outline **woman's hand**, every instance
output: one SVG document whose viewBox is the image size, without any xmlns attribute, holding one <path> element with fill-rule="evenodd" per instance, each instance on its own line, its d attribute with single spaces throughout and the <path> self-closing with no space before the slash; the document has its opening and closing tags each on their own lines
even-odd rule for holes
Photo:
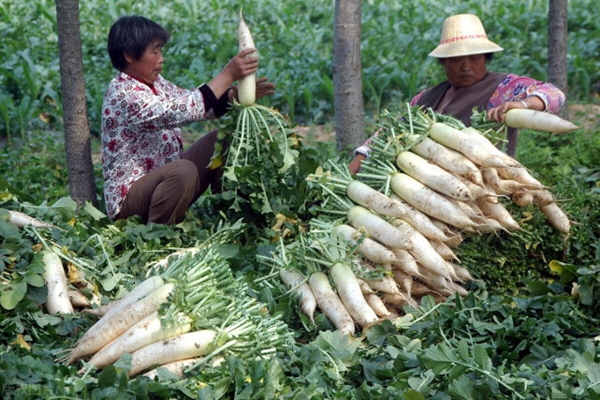
<svg viewBox="0 0 600 400">
<path fill-rule="evenodd" d="M 229 61 L 222 72 L 229 75 L 232 80 L 232 82 L 240 80 L 248 75 L 256 72 L 258 68 L 259 60 L 257 56 L 252 53 L 256 53 L 256 49 L 246 49 L 241 51 Z"/>
<path fill-rule="evenodd" d="M 268 82 L 268 78 L 263 77 L 256 80 L 256 100 L 266 96 L 271 95 L 275 92 L 275 84 Z M 238 86 L 232 86 L 231 91 L 229 97 L 231 103 L 234 99 L 239 102 L 238 91 Z"/>
<path fill-rule="evenodd" d="M 251 54 L 257 50 L 253 49 L 246 49 L 241 51 L 231 59 L 220 73 L 207 84 L 212 90 L 216 97 L 219 98 L 227 91 L 234 82 L 239 80 L 252 73 L 256 72 L 258 68 L 258 57 Z"/>
<path fill-rule="evenodd" d="M 522 100 L 511 101 L 507 101 L 502 103 L 498 106 L 491 109 L 487 111 L 487 118 L 496 122 L 500 123 L 504 122 L 504 116 L 506 112 L 512 109 L 521 109 L 544 110 L 546 104 L 538 97 L 534 95 L 526 98 Z"/>
</svg>

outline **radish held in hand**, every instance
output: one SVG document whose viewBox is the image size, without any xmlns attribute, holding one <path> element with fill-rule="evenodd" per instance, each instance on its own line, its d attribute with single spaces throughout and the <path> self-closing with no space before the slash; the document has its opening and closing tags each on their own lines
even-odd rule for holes
<svg viewBox="0 0 600 400">
<path fill-rule="evenodd" d="M 564 119 L 557 115 L 546 112 L 528 109 L 512 109 L 507 111 L 504 117 L 504 121 L 507 126 L 515 128 L 522 128 L 548 132 L 555 133 L 566 133 L 578 129 L 579 127 L 569 121 Z"/>
<path fill-rule="evenodd" d="M 241 104 L 245 106 L 249 106 L 255 103 L 256 97 L 256 77 L 255 73 L 252 73 L 243 78 L 239 82 L 238 97 Z M 238 30 L 239 46 L 239 51 L 251 48 L 255 48 L 254 40 L 240 10 L 240 18 Z"/>
</svg>

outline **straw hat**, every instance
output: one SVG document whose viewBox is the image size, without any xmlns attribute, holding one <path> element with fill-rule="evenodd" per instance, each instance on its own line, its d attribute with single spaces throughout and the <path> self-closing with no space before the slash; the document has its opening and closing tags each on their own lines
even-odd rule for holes
<svg viewBox="0 0 600 400">
<path fill-rule="evenodd" d="M 482 54 L 501 51 L 504 49 L 488 39 L 481 20 L 475 15 L 471 14 L 459 14 L 447 18 L 444 22 L 441 35 L 440 44 L 428 55 L 437 58 L 442 58 L 463 56 L 477 54 Z"/>
</svg>

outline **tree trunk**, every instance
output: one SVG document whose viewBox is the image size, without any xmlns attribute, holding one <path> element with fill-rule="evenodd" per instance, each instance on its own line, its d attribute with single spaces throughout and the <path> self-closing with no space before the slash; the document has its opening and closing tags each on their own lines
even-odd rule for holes
<svg viewBox="0 0 600 400">
<path fill-rule="evenodd" d="M 69 185 L 70 195 L 77 204 L 81 205 L 88 201 L 96 205 L 96 191 L 91 149 L 91 142 L 87 110 L 81 46 L 78 0 L 56 0 L 57 23 L 59 50 L 63 114 L 65 134 L 65 146 L 69 177 Z"/>
<path fill-rule="evenodd" d="M 364 111 L 362 91 L 362 73 L 360 44 L 361 40 L 361 0 L 335 0 L 335 6 L 333 66 L 334 100 L 336 144 L 339 151 L 350 153 L 355 148 L 362 144 L 365 138 L 364 133 Z"/>
<path fill-rule="evenodd" d="M 549 0 L 548 31 L 548 81 L 554 84 L 559 88 L 568 96 L 567 65 L 567 45 L 568 23 L 568 0 Z M 568 109 L 566 102 L 560 113 L 564 118 L 568 118 Z"/>
</svg>

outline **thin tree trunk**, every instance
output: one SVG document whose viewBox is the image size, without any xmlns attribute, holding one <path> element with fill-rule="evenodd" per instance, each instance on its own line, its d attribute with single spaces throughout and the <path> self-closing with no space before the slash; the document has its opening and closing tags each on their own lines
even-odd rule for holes
<svg viewBox="0 0 600 400">
<path fill-rule="evenodd" d="M 65 135 L 65 146 L 69 177 L 69 185 L 70 195 L 77 204 L 81 205 L 88 201 L 96 205 L 96 191 L 91 148 L 91 142 L 87 110 L 82 58 L 78 0 L 56 0 L 57 22 L 60 64 L 62 100 Z"/>
<path fill-rule="evenodd" d="M 338 151 L 350 152 L 364 142 L 364 109 L 362 93 L 362 72 L 360 44 L 361 40 L 361 0 L 335 0 L 334 40 L 333 53 L 333 71 L 335 122 L 336 143 Z"/>
<path fill-rule="evenodd" d="M 568 25 L 568 0 L 549 0 L 548 31 L 548 80 L 559 88 L 566 94 L 568 94 L 567 67 L 567 47 Z M 568 118 L 568 108 L 566 102 L 560 113 L 563 117 Z"/>
</svg>

